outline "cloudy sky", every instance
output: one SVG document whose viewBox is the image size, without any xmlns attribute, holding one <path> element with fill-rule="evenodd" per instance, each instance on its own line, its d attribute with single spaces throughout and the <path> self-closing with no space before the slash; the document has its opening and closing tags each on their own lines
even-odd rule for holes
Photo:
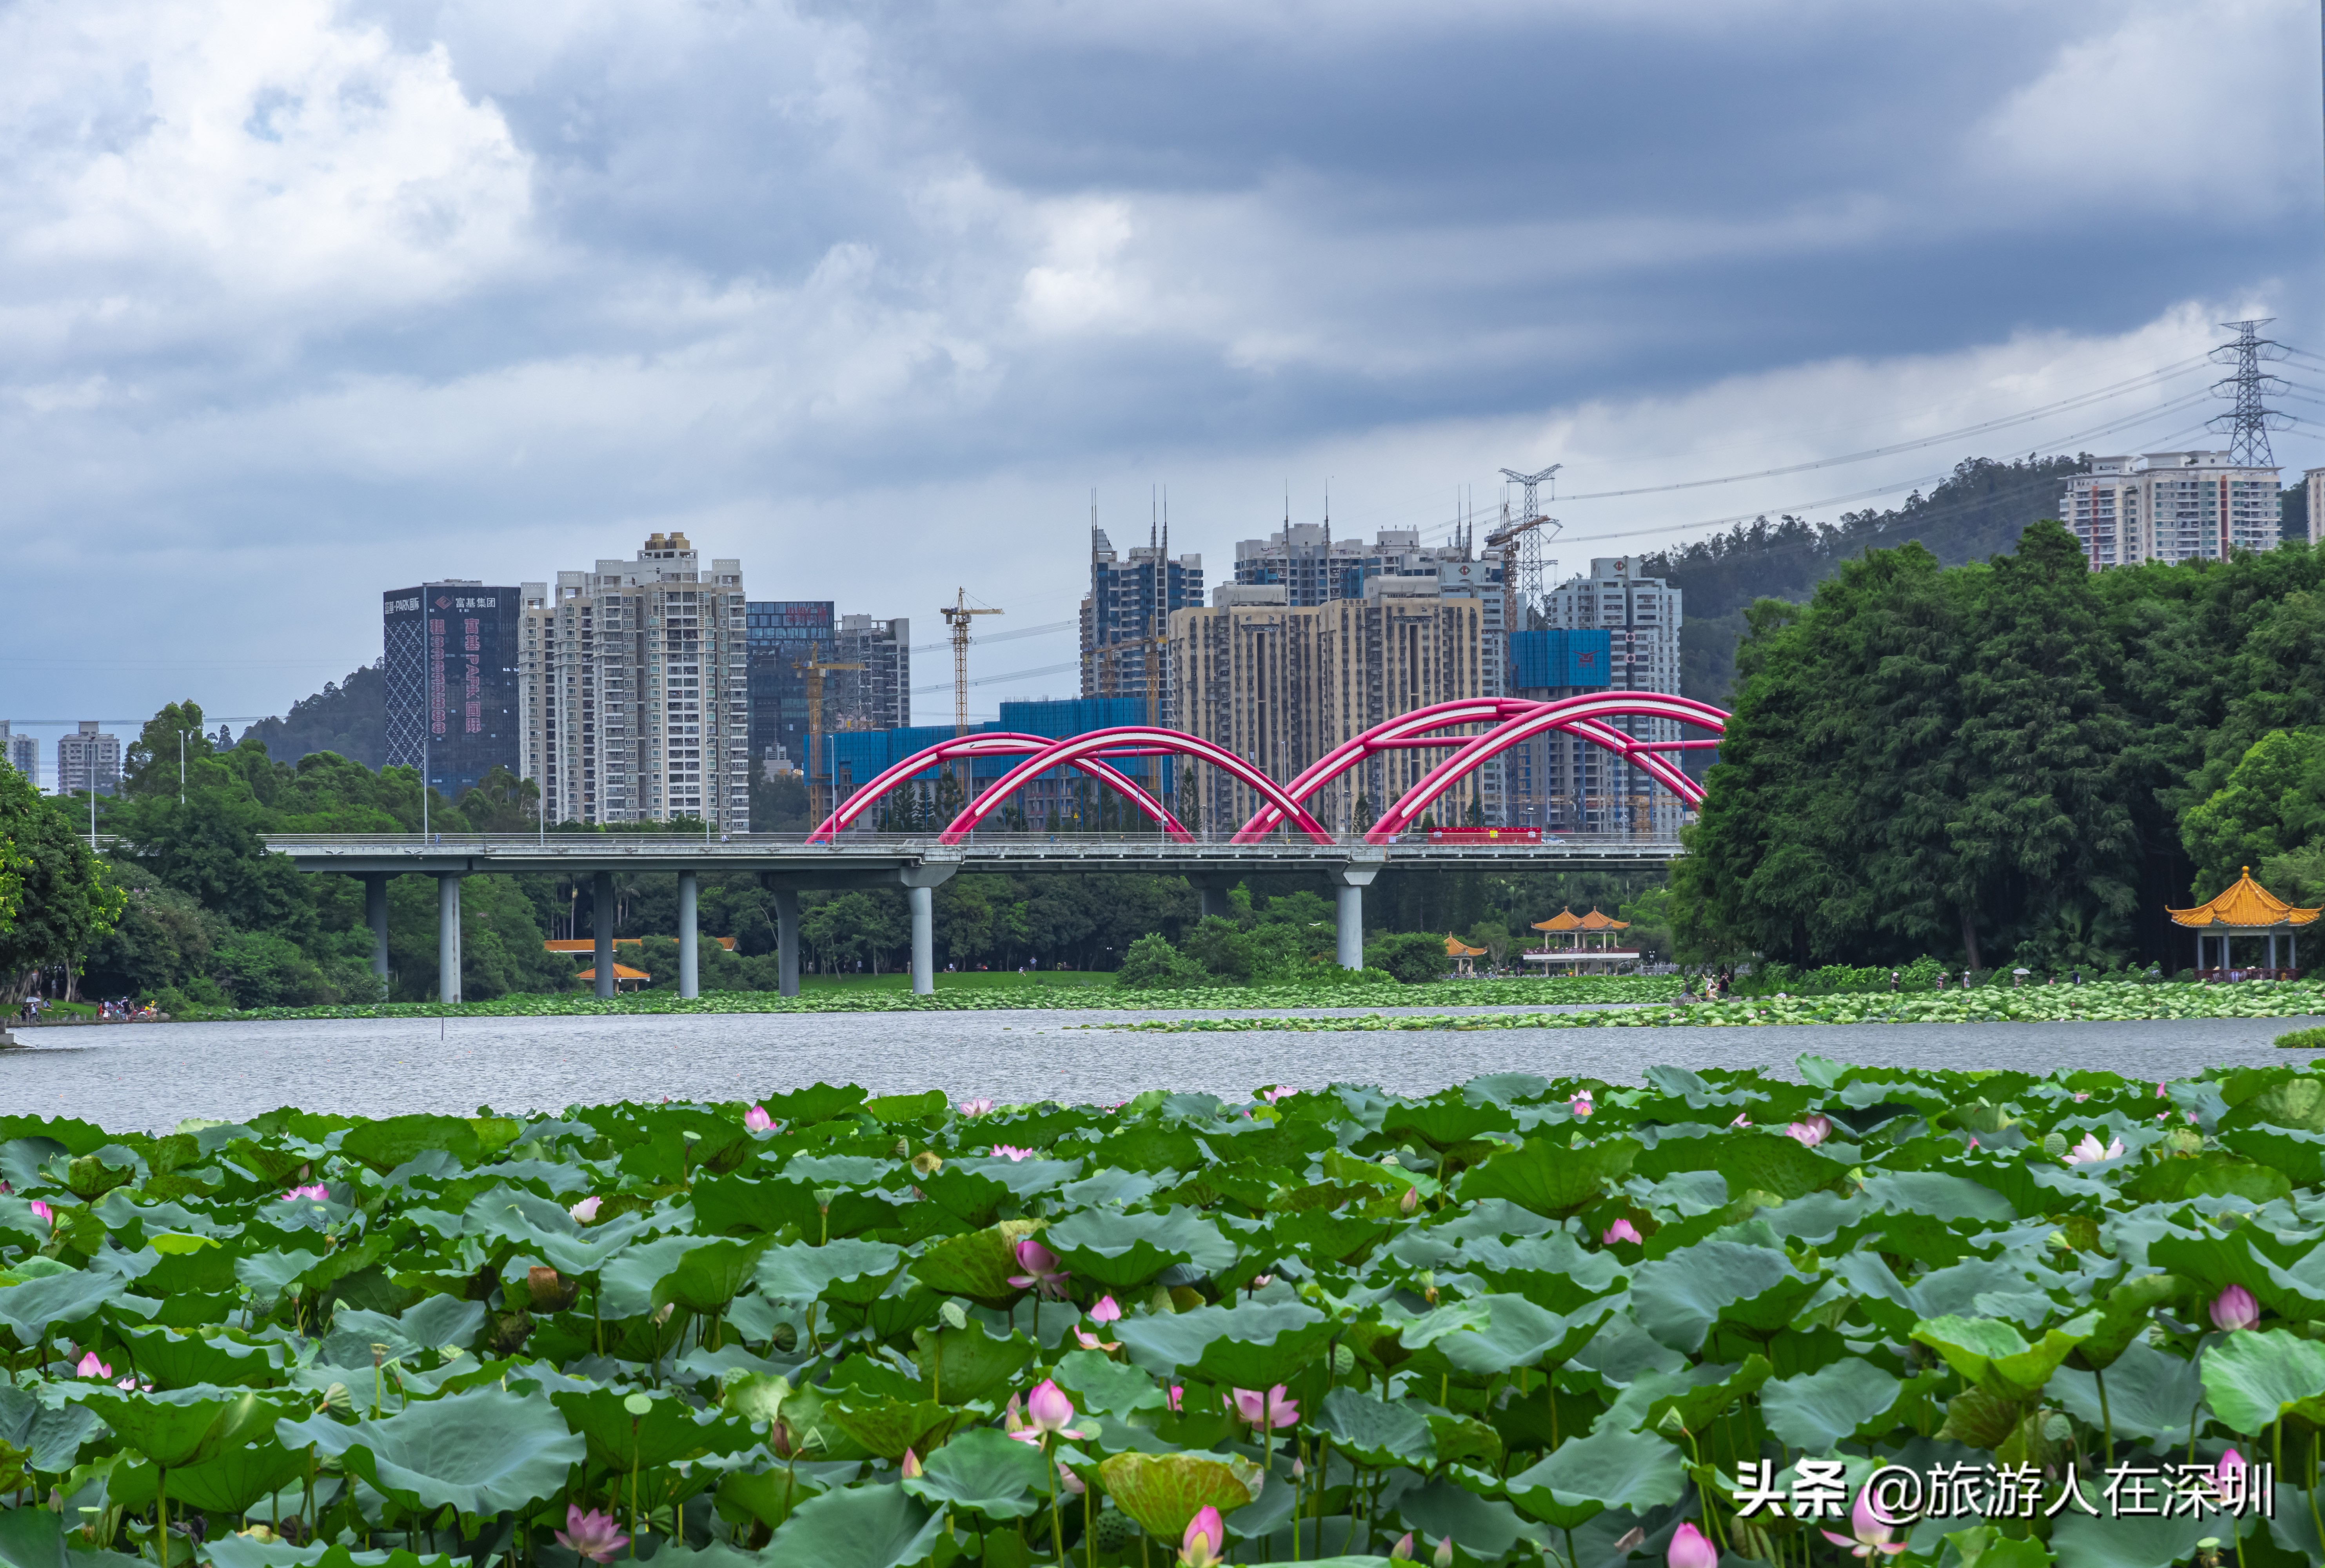
<svg viewBox="0 0 2325 1568">
<path fill-rule="evenodd" d="M 1154 486 L 1170 487 L 1173 543 L 1226 576 L 1235 540 L 1330 509 L 1336 531 L 1447 527 L 1463 493 L 1496 506 L 1498 468 L 1563 464 L 1561 496 L 1674 484 L 1912 443 L 2122 387 L 2032 421 L 1777 478 L 1557 504 L 1573 561 L 1690 536 L 1737 513 L 1889 503 L 1966 455 L 2197 444 L 2199 357 L 2231 316 L 2273 314 L 2288 342 L 2325 356 L 2325 225 L 2316 8 L 2302 0 L 1955 0 L 1942 6 L 1833 0 L 0 0 L 0 718 L 131 720 L 183 695 L 235 717 L 268 714 L 379 653 L 378 590 L 443 576 L 513 582 L 631 553 L 657 529 L 744 560 L 753 598 L 826 598 L 939 635 L 934 609 L 961 586 L 1023 628 L 1067 621 L 1085 584 L 1090 493 L 1118 544 L 1144 539 Z M 1071 637 L 1052 633 L 978 650 L 979 700 L 1069 692 Z M 2325 445 L 2302 428 L 2276 438 L 2287 468 L 2325 462 Z"/>
</svg>

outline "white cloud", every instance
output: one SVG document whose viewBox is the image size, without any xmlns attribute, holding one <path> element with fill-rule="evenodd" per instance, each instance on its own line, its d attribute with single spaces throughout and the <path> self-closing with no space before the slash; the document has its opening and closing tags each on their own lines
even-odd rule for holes
<svg viewBox="0 0 2325 1568">
<path fill-rule="evenodd" d="M 2317 180 L 2317 14 L 2314 8 L 2274 0 L 2131 0 L 2110 25 L 2092 28 L 2060 47 L 2046 69 L 1984 117 L 1969 135 L 1968 173 L 2061 208 L 2120 202 L 2118 224 L 2126 227 L 2190 212 L 2274 209 L 2293 200 L 2313 206 Z M 2109 245 L 2122 230 L 2112 226 L 2093 230 L 2094 247 Z"/>
<path fill-rule="evenodd" d="M 9 300 L 0 328 L 21 350 L 60 355 L 234 343 L 255 332 L 271 344 L 320 320 L 333 326 L 455 298 L 525 262 L 529 166 L 496 108 L 464 93 L 446 50 L 398 51 L 377 26 L 347 23 L 326 0 L 221 0 L 158 7 L 118 0 L 37 0 L 1 12 L 0 146 L 0 272 Z"/>
</svg>

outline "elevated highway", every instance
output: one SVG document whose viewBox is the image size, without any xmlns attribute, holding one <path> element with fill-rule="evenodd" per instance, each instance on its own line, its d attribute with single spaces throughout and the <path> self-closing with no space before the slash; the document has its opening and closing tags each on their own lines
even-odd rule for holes
<svg viewBox="0 0 2325 1568">
<path fill-rule="evenodd" d="M 594 880 L 596 982 L 601 995 L 613 992 L 613 874 L 672 874 L 677 877 L 681 995 L 699 994 L 697 890 L 702 872 L 754 873 L 775 894 L 781 993 L 797 995 L 800 892 L 890 887 L 904 890 L 911 914 L 912 987 L 922 993 L 933 989 L 932 892 L 961 871 L 1035 873 L 1129 872 L 1186 875 L 1201 893 L 1205 914 L 1225 912 L 1227 889 L 1251 873 L 1310 872 L 1333 885 L 1337 907 L 1337 958 L 1345 968 L 1362 966 L 1362 892 L 1385 869 L 1523 872 L 1652 869 L 1681 853 L 1676 840 L 1600 835 L 1434 844 L 1279 834 L 1255 839 L 1246 831 L 1229 835 L 1006 834 L 744 835 L 714 840 L 660 833 L 588 832 L 497 835 L 272 835 L 265 843 L 304 872 L 364 878 L 375 972 L 386 973 L 387 877 L 416 873 L 438 879 L 440 991 L 444 1001 L 459 1001 L 459 882 L 465 876 L 492 873 L 546 873 Z"/>
</svg>

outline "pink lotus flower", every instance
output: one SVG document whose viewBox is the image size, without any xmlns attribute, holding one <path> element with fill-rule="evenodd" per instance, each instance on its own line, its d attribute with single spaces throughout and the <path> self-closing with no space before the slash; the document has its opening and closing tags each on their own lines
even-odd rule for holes
<svg viewBox="0 0 2325 1568">
<path fill-rule="evenodd" d="M 1103 1341 L 1098 1336 L 1077 1326 L 1073 1331 L 1078 1341 L 1084 1349 L 1111 1352 L 1121 1348 L 1118 1342 Z"/>
<path fill-rule="evenodd" d="M 1672 1538 L 1667 1555 L 1668 1568 L 1718 1568 L 1718 1552 L 1693 1523 L 1681 1523 Z"/>
<path fill-rule="evenodd" d="M 1829 1139 L 1831 1133 L 1831 1125 L 1829 1120 L 1821 1114 L 1811 1116 L 1807 1121 L 1790 1123 L 1784 1129 L 1785 1133 L 1808 1148 L 1814 1148 Z"/>
<path fill-rule="evenodd" d="M 908 1447 L 903 1456 L 901 1463 L 901 1475 L 903 1479 L 922 1479 L 924 1475 L 924 1467 L 913 1450 Z"/>
<path fill-rule="evenodd" d="M 329 1202 L 328 1186 L 319 1183 L 310 1185 L 296 1186 L 283 1194 L 279 1201 L 288 1202 L 304 1200 Z"/>
<path fill-rule="evenodd" d="M 1026 1273 L 1009 1277 L 1007 1282 L 1016 1288 L 1037 1288 L 1041 1296 L 1051 1299 L 1066 1299 L 1070 1273 L 1061 1268 L 1057 1257 L 1036 1241 L 1029 1237 L 1018 1241 L 1014 1250 L 1017 1261 Z"/>
<path fill-rule="evenodd" d="M 1005 1158 L 1014 1162 L 1019 1162 L 1033 1157 L 1036 1153 L 1035 1149 L 1004 1144 L 993 1145 L 990 1152 L 993 1157 Z"/>
<path fill-rule="evenodd" d="M 1030 1441 L 1040 1442 L 1051 1434 L 1066 1438 L 1081 1439 L 1090 1434 L 1073 1429 L 1070 1425 L 1077 1414 L 1069 1396 L 1052 1380 L 1045 1379 L 1032 1390 L 1025 1401 L 1026 1431 L 1033 1434 Z"/>
<path fill-rule="evenodd" d="M 2064 1162 L 2071 1166 L 2099 1162 L 2121 1158 L 2126 1151 L 2119 1137 L 2103 1147 L 2093 1133 L 2087 1132 L 2081 1140 L 2063 1157 Z"/>
<path fill-rule="evenodd" d="M 1086 1494 L 1086 1484 L 1064 1462 L 1060 1462 L 1057 1466 L 1059 1484 L 1062 1491 L 1077 1498 Z"/>
<path fill-rule="evenodd" d="M 36 1199 L 31 1202 L 29 1205 L 31 1213 L 44 1222 L 53 1226 L 54 1221 L 53 1211 L 45 1202 Z"/>
<path fill-rule="evenodd" d="M 578 1222 L 585 1225 L 594 1222 L 597 1215 L 602 1200 L 600 1196 L 591 1195 L 571 1205 L 568 1211 Z"/>
<path fill-rule="evenodd" d="M 2155 1087 L 2155 1098 L 2168 1098 L 2168 1093 L 2166 1083 L 2163 1081 L 2158 1081 Z"/>
<path fill-rule="evenodd" d="M 996 1102 L 988 1098 L 977 1098 L 962 1102 L 958 1109 L 961 1116 L 973 1119 L 990 1113 L 995 1108 Z"/>
<path fill-rule="evenodd" d="M 94 1351 L 84 1352 L 75 1370 L 75 1376 L 88 1378 L 111 1379 L 113 1369 L 101 1361 Z"/>
<path fill-rule="evenodd" d="M 1617 1219 L 1602 1235 L 1602 1244 L 1611 1245 L 1618 1241 L 1642 1245 L 1644 1239 L 1631 1221 L 1626 1217 Z"/>
<path fill-rule="evenodd" d="M 1399 1200 L 1399 1208 L 1402 1213 L 1409 1215 L 1417 1211 L 1420 1199 L 1417 1188 L 1408 1187 Z"/>
<path fill-rule="evenodd" d="M 1894 1555 L 1906 1551 L 1906 1543 L 1893 1541 L 1893 1524 L 1884 1522 L 1872 1504 L 1870 1487 L 1860 1490 L 1851 1514 L 1853 1538 L 1827 1530 L 1820 1531 L 1828 1540 L 1850 1551 L 1851 1555 L 1863 1559 L 1876 1554 Z"/>
<path fill-rule="evenodd" d="M 1263 1091 L 1262 1097 L 1267 1103 L 1273 1105 L 1283 1099 L 1296 1095 L 1299 1092 L 1296 1088 L 1276 1085 Z"/>
<path fill-rule="evenodd" d="M 1102 1324 L 1119 1320 L 1123 1315 L 1121 1308 L 1113 1296 L 1109 1294 L 1103 1296 L 1089 1310 L 1088 1315 L 1093 1322 Z"/>
<path fill-rule="evenodd" d="M 1587 1118 L 1594 1112 L 1594 1105 L 1590 1092 L 1586 1089 L 1578 1093 L 1570 1103 L 1570 1113 L 1577 1118 Z"/>
<path fill-rule="evenodd" d="M 1223 1562 L 1226 1533 L 1223 1521 L 1216 1507 L 1207 1505 L 1198 1512 L 1189 1525 L 1183 1537 L 1179 1561 L 1182 1568 L 1211 1568 Z"/>
<path fill-rule="evenodd" d="M 2217 1484 L 2226 1485 L 2237 1472 L 2245 1469 L 2246 1462 L 2237 1449 L 2231 1446 L 2223 1454 L 2214 1469 L 2214 1479 Z"/>
<path fill-rule="evenodd" d="M 1747 1116 L 1740 1111 L 1737 1116 L 1731 1121 L 1730 1126 L 1739 1128 L 1749 1128 L 1752 1124 Z"/>
<path fill-rule="evenodd" d="M 1223 1405 L 1236 1415 L 1237 1418 L 1256 1428 L 1279 1429 L 1295 1425 L 1298 1419 L 1297 1401 L 1287 1397 L 1286 1386 L 1278 1384 L 1263 1393 L 1256 1390 L 1235 1388 L 1230 1396 L 1223 1396 Z"/>
<path fill-rule="evenodd" d="M 1454 1546 L 1452 1537 L 1448 1536 L 1440 1538 L 1432 1556 L 1433 1568 L 1451 1568 L 1454 1562 Z"/>
<path fill-rule="evenodd" d="M 755 1103 L 746 1111 L 744 1121 L 746 1130 L 755 1133 L 771 1132 L 774 1125 L 773 1120 L 768 1111 L 761 1105 Z"/>
<path fill-rule="evenodd" d="M 554 1532 L 556 1540 L 586 1560 L 601 1563 L 607 1563 L 629 1540 L 611 1516 L 594 1511 L 585 1512 L 577 1505 L 569 1505 L 567 1529 Z"/>
<path fill-rule="evenodd" d="M 2209 1315 L 2216 1327 L 2224 1332 L 2235 1332 L 2252 1328 L 2258 1323 L 2260 1313 L 2256 1298 L 2246 1287 L 2232 1284 L 2217 1296 L 2209 1306 Z"/>
<path fill-rule="evenodd" d="M 1393 1562 L 1408 1562 L 1413 1560 L 1414 1535 L 1409 1531 L 1391 1546 L 1389 1560 Z"/>
<path fill-rule="evenodd" d="M 2080 1103 L 2088 1101 L 2089 1097 L 2088 1092 L 2075 1092 L 2072 1097 L 2075 1102 Z"/>
<path fill-rule="evenodd" d="M 1171 1385 L 1168 1390 L 1167 1398 L 1169 1408 L 1175 1414 L 1183 1414 L 1182 1408 L 1183 1385 Z"/>
<path fill-rule="evenodd" d="M 1971 1135 L 1967 1139 L 1966 1148 L 1974 1149 L 1980 1148 L 1978 1140 L 1975 1135 Z"/>
</svg>

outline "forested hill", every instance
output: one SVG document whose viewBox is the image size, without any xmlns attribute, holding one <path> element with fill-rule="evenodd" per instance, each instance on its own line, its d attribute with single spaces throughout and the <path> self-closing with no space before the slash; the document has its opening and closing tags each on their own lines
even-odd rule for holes
<svg viewBox="0 0 2325 1568">
<path fill-rule="evenodd" d="M 368 665 L 352 671 L 342 683 L 327 683 L 322 691 L 295 702 L 284 717 L 266 719 L 245 730 L 242 740 L 258 739 L 273 762 L 294 766 L 302 756 L 320 752 L 333 752 L 375 771 L 384 764 L 384 682 L 382 669 Z"/>
<path fill-rule="evenodd" d="M 2065 478 L 2088 469 L 2089 457 L 2030 457 L 2012 462 L 1968 458 L 1926 496 L 1917 492 L 1898 508 L 1843 513 L 1837 523 L 1813 523 L 1788 515 L 1772 524 L 1765 517 L 1679 549 L 1640 557 L 1644 574 L 1666 578 L 1683 591 L 1682 692 L 1692 698 L 1717 703 L 1727 700 L 1745 607 L 1762 596 L 1804 602 L 1816 583 L 1865 549 L 1919 541 L 1946 567 L 1978 561 L 2012 549 L 2027 523 L 2058 515 Z"/>
</svg>

